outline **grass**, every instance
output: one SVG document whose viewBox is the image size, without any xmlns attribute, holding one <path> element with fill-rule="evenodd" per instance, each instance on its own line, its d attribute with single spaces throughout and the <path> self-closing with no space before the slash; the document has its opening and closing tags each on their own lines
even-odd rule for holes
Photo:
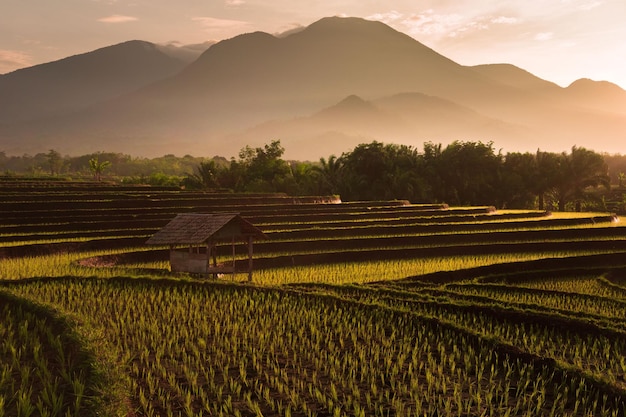
<svg viewBox="0 0 626 417">
<path fill-rule="evenodd" d="M 509 253 L 337 263 L 255 270 L 252 284 L 247 283 L 247 274 L 225 275 L 214 281 L 169 275 L 168 261 L 140 262 L 110 267 L 88 267 L 78 264 L 82 259 L 155 249 L 143 247 L 0 259 L 0 417 L 21 415 L 244 416 L 435 416 L 626 416 L 626 300 L 619 264 L 608 270 L 596 265 L 592 273 L 567 274 L 567 270 L 531 273 L 515 284 L 482 284 L 478 279 L 451 283 L 398 279 L 444 271 L 457 271 L 491 265 L 529 262 L 537 259 L 579 257 L 618 249 L 516 253 L 513 244 Z M 585 229 L 621 227 L 620 222 L 557 227 L 549 221 L 571 219 L 583 221 L 602 214 L 555 213 L 548 219 L 515 219 L 517 224 L 492 216 L 493 222 L 471 223 L 479 232 L 482 224 L 501 230 L 581 230 L 574 240 L 586 242 Z M 72 365 L 73 352 L 85 352 L 91 370 L 73 375 L 64 365 L 47 366 L 32 359 L 38 345 L 53 344 L 62 339 L 64 348 L 45 350 L 69 359 L 62 364 Z M 0 247 L 33 243 L 82 242 L 92 239 L 67 236 L 55 240 L 54 233 L 40 240 L 27 239 Z M 112 385 L 113 389 L 94 390 L 90 397 L 104 396 L 109 403 L 86 402 L 88 395 L 77 395 L 83 385 L 96 387 Z M 268 257 L 327 253 L 305 247 L 298 251 L 262 254 Z M 452 224 L 440 234 L 476 233 L 462 230 L 462 224 Z M 59 373 L 41 383 L 46 368 Z M 67 327 L 60 327 L 44 317 L 58 317 Z M 325 226 L 332 231 L 334 223 L 316 224 L 304 222 L 303 226 Z M 62 395 L 64 408 L 58 412 L 53 406 Z M 489 235 L 488 243 L 499 244 L 497 232 Z M 20 307 L 39 315 L 14 314 Z M 353 223 L 367 229 L 371 218 Z M 360 240 L 381 237 L 367 232 Z M 97 378 L 98 371 L 106 376 L 106 384 Z M 514 240 L 519 243 L 536 243 L 540 240 Z M 593 240 L 624 240 L 602 236 Z M 285 230 L 298 225 L 282 223 Z M 396 250 L 420 247 L 417 243 Z M 397 236 L 407 236 L 399 226 Z M 417 238 L 428 234 L 407 234 Z"/>
<path fill-rule="evenodd" d="M 0 280 L 15 280 L 42 277 L 61 277 L 65 276 L 88 277 L 113 277 L 122 275 L 128 270 L 122 267 L 118 268 L 89 268 L 78 265 L 76 262 L 82 259 L 114 254 L 122 254 L 131 250 L 135 251 L 140 250 L 148 251 L 152 248 L 128 248 L 112 250 L 95 251 L 87 252 L 70 252 L 31 257 L 11 258 L 0 259 Z"/>
<path fill-rule="evenodd" d="M 303 267 L 292 267 L 262 270 L 254 272 L 254 282 L 260 285 L 282 285 L 294 283 L 328 283 L 336 285 L 355 283 L 359 284 L 382 281 L 391 281 L 407 277 L 428 274 L 435 272 L 475 268 L 481 266 L 512 262 L 527 261 L 550 258 L 559 258 L 571 256 L 572 252 L 545 252 L 543 253 L 515 253 L 478 255 L 420 259 L 394 260 L 307 266 Z M 584 252 L 577 253 L 581 256 L 596 254 L 597 252 Z"/>
</svg>

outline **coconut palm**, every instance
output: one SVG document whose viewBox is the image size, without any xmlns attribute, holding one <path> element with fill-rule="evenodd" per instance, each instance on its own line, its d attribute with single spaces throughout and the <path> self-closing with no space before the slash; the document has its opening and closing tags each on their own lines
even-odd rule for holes
<svg viewBox="0 0 626 417">
<path fill-rule="evenodd" d="M 101 181 L 101 176 L 104 170 L 108 168 L 111 164 L 110 161 L 104 161 L 100 162 L 97 155 L 89 160 L 89 166 L 90 170 L 94 176 L 95 181 Z"/>
<path fill-rule="evenodd" d="M 324 193 L 335 194 L 339 194 L 339 186 L 343 164 L 342 160 L 334 155 L 330 155 L 327 161 L 324 157 L 320 158 L 320 164 L 312 167 L 311 169 L 314 174 L 315 175 L 320 178 L 320 182 Z"/>
<path fill-rule="evenodd" d="M 196 172 L 187 176 L 183 182 L 187 187 L 199 189 L 210 189 L 219 187 L 219 183 L 217 179 L 217 174 L 218 168 L 214 160 L 200 162 L 200 163 L 196 168 Z"/>
<path fill-rule="evenodd" d="M 604 186 L 610 188 L 610 179 L 607 165 L 602 156 L 590 150 L 574 146 L 570 154 L 562 153 L 559 160 L 560 164 L 557 186 L 555 191 L 559 202 L 559 211 L 564 211 L 565 207 L 568 202 L 575 202 L 575 211 L 581 211 L 583 201 L 585 197 L 585 190 L 590 187 Z"/>
</svg>

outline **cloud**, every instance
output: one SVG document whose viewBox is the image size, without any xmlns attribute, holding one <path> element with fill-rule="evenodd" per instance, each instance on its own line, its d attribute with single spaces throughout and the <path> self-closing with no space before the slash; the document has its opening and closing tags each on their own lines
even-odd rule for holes
<svg viewBox="0 0 626 417">
<path fill-rule="evenodd" d="M 499 16 L 491 19 L 491 23 L 498 24 L 514 24 L 519 23 L 519 19 L 515 17 Z"/>
<path fill-rule="evenodd" d="M 604 4 L 606 2 L 603 0 L 561 0 L 562 4 L 574 6 L 577 9 L 581 11 L 587 11 L 598 7 Z"/>
<path fill-rule="evenodd" d="M 246 3 L 246 1 L 244 0 L 225 0 L 225 5 L 228 7 L 235 7 L 240 6 Z"/>
<path fill-rule="evenodd" d="M 605 2 L 602 1 L 591 1 L 593 2 L 589 2 L 581 4 L 578 7 L 579 10 L 586 11 L 593 9 L 600 6 Z"/>
<path fill-rule="evenodd" d="M 27 67 L 32 65 L 32 60 L 30 55 L 24 52 L 20 51 L 10 50 L 6 50 L 0 49 L 0 74 L 10 72 L 20 68 Z"/>
<path fill-rule="evenodd" d="M 197 16 L 199 17 L 193 17 L 192 20 L 200 23 L 201 25 L 210 30 L 240 29 L 242 29 L 249 26 L 249 22 L 237 20 L 222 19 L 210 17 Z"/>
<path fill-rule="evenodd" d="M 138 18 L 130 16 L 118 15 L 110 15 L 112 16 L 105 17 L 98 19 L 99 22 L 108 23 L 125 23 L 134 21 L 138 20 Z"/>
<path fill-rule="evenodd" d="M 431 8 L 423 12 L 415 14 L 405 15 L 396 11 L 392 11 L 385 13 L 379 13 L 369 16 L 370 19 L 379 20 L 391 25 L 398 25 L 403 26 L 408 33 L 414 35 L 441 35 L 451 32 L 461 26 L 463 16 L 459 14 L 441 14 L 435 13 Z"/>
<path fill-rule="evenodd" d="M 366 17 L 366 19 L 371 20 L 381 21 L 387 23 L 389 23 L 400 19 L 404 16 L 402 14 L 394 10 L 384 13 L 376 13 L 372 15 Z"/>
<path fill-rule="evenodd" d="M 278 32 L 273 33 L 274 36 L 281 38 L 283 38 L 296 33 L 300 32 L 306 28 L 307 27 L 297 23 L 291 23 L 293 24 L 286 25 L 281 28 Z"/>
<path fill-rule="evenodd" d="M 540 32 L 535 35 L 533 39 L 539 41 L 547 41 L 552 39 L 554 35 L 554 33 L 552 32 Z"/>
<path fill-rule="evenodd" d="M 448 37 L 455 38 L 464 35 L 489 29 L 489 17 L 471 17 L 456 13 L 448 14 L 439 14 L 430 10 L 424 13 L 410 16 L 403 22 L 406 26 L 411 34 L 439 37 Z"/>
<path fill-rule="evenodd" d="M 511 25 L 520 23 L 520 19 L 516 17 L 500 15 L 496 16 L 488 14 L 474 16 L 455 13 L 437 13 L 432 8 L 418 13 L 405 15 L 394 10 L 383 13 L 377 13 L 367 17 L 368 19 L 381 21 L 395 27 L 404 32 L 416 37 L 445 38 L 456 38 L 491 29 L 495 25 Z"/>
</svg>

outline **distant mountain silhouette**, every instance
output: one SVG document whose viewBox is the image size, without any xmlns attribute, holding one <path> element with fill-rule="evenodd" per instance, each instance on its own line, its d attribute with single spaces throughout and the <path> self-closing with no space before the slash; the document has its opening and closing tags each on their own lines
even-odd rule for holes
<svg viewBox="0 0 626 417">
<path fill-rule="evenodd" d="M 36 88 L 25 89 L 25 83 L 11 74 L 0 76 L 0 91 L 12 91 L 12 100 L 0 103 L 0 140 L 6 151 L 17 153 L 58 149 L 66 153 L 81 153 L 105 149 L 152 157 L 166 153 L 234 156 L 243 145 L 258 146 L 280 138 L 288 157 L 311 160 L 352 149 L 355 144 L 373 140 L 409 144 L 420 148 L 424 141 L 483 140 L 506 150 L 566 150 L 575 145 L 613 152 L 620 150 L 626 130 L 626 92 L 611 83 L 579 82 L 565 89 L 510 64 L 462 66 L 382 23 L 358 18 L 331 17 L 320 20 L 303 29 L 276 36 L 260 32 L 244 34 L 214 44 L 182 70 L 182 56 L 175 60 L 166 48 L 130 41 L 128 58 L 104 59 L 89 55 L 103 75 L 80 78 L 89 66 L 71 58 L 24 71 Z M 50 86 L 49 78 L 60 77 L 67 86 L 62 89 Z M 135 58 L 140 52 L 161 63 L 143 66 L 150 58 Z M 55 64 L 60 68 L 54 71 L 45 66 Z"/>
<path fill-rule="evenodd" d="M 189 64 L 194 61 L 211 46 L 216 43 L 213 41 L 208 41 L 206 42 L 197 44 L 181 45 L 171 44 L 157 45 L 157 48 L 167 55 L 183 62 Z"/>
<path fill-rule="evenodd" d="M 527 71 L 510 64 L 486 64 L 469 67 L 481 74 L 497 82 L 519 89 L 541 92 L 554 92 L 560 89 L 557 84 L 544 80 L 532 74 Z"/>
<path fill-rule="evenodd" d="M 595 81 L 588 79 L 579 79 L 568 86 L 564 92 L 566 98 L 575 102 L 581 106 L 599 110 L 611 113 L 617 113 L 626 114 L 626 92 L 620 87 L 607 81 Z"/>
<path fill-rule="evenodd" d="M 99 49 L 95 51 L 66 58 L 61 60 L 19 70 L 0 76 L 0 123 L 5 123 L 32 120 L 76 111 L 91 105 L 114 98 L 156 81 L 172 75 L 181 70 L 194 59 L 174 57 L 175 49 L 170 47 L 168 52 L 166 48 L 142 41 L 129 41 L 119 44 Z"/>
<path fill-rule="evenodd" d="M 471 137 L 487 142 L 495 135 L 500 137 L 505 136 L 511 140 L 521 140 L 529 134 L 527 129 L 484 116 L 468 108 L 440 98 L 417 93 L 402 93 L 372 101 L 366 101 L 355 95 L 349 96 L 343 100 L 310 116 L 265 123 L 240 133 L 232 135 L 228 139 L 243 146 L 259 137 L 280 138 L 286 146 L 290 158 L 305 160 L 309 159 L 312 152 L 322 147 L 325 153 L 339 155 L 350 150 L 360 143 L 375 140 L 388 142 L 409 144 L 420 149 L 423 141 L 446 142 L 453 138 L 461 139 Z"/>
</svg>

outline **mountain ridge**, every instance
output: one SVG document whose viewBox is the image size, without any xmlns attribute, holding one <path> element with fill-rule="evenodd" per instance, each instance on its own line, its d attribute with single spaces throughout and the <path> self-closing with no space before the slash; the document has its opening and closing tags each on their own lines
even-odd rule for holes
<svg viewBox="0 0 626 417">
<path fill-rule="evenodd" d="M 97 103 L 111 99 L 172 75 L 184 68 L 188 63 L 165 53 L 155 44 L 138 40 L 133 40 L 101 48 L 94 51 L 75 55 L 59 60 L 14 71 L 0 76 L 0 122 L 27 121 L 76 111 Z"/>
<path fill-rule="evenodd" d="M 38 113 L 28 119 L 0 117 L 0 139 L 5 151 L 20 152 L 24 150 L 59 148 L 63 152 L 87 152 L 101 149 L 103 142 L 116 150 L 144 156 L 170 150 L 199 154 L 234 155 L 242 145 L 259 146 L 271 139 L 281 139 L 288 153 L 303 155 L 296 147 L 313 138 L 330 138 L 325 146 L 312 147 L 317 153 L 306 160 L 344 151 L 352 139 L 395 141 L 418 146 L 427 141 L 479 140 L 495 142 L 499 148 L 514 150 L 541 149 L 567 150 L 573 145 L 610 147 L 625 136 L 626 114 L 611 108 L 626 103 L 626 93 L 617 86 L 602 84 L 578 84 L 563 88 L 510 64 L 461 65 L 383 23 L 357 18 L 323 18 L 300 30 L 281 37 L 262 32 L 247 33 L 213 44 L 193 61 L 177 69 L 105 97 L 93 95 L 88 102 L 54 114 Z M 162 49 L 143 44 L 134 44 L 138 50 L 146 49 L 166 56 Z M 263 136 L 288 131 L 284 138 Z M 44 109 L 53 102 L 48 96 Z M 11 111 L 10 103 L 0 103 Z M 0 92 L 4 77 L 0 75 Z M 107 61 L 99 60 L 104 69 Z"/>
</svg>

